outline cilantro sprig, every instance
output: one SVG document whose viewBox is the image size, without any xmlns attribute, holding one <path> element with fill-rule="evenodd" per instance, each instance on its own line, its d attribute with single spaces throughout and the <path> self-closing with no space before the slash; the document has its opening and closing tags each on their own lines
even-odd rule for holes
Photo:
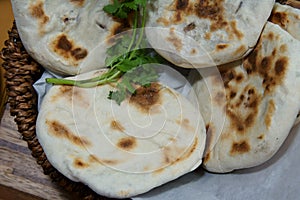
<svg viewBox="0 0 300 200">
<path fill-rule="evenodd" d="M 127 0 L 120 2 L 118 0 L 114 0 L 113 4 L 106 5 L 103 9 L 106 12 L 115 16 L 119 18 L 127 18 L 128 16 L 128 12 L 129 14 L 132 10 L 137 11 L 140 6 L 141 6 L 144 8 L 146 7 L 147 1 L 148 0 Z"/>
<path fill-rule="evenodd" d="M 106 51 L 108 57 L 106 58 L 105 63 L 109 70 L 105 73 L 99 76 L 89 79 L 83 80 L 74 80 L 50 78 L 46 79 L 46 83 L 69 85 L 88 88 L 110 83 L 116 83 L 116 91 L 110 91 L 108 95 L 109 99 L 114 100 L 119 104 L 129 95 L 134 94 L 137 86 L 141 86 L 146 87 L 150 85 L 150 83 L 157 81 L 158 75 L 154 69 L 146 65 L 150 63 L 160 63 L 162 60 L 160 56 L 151 49 L 144 48 L 144 29 L 146 21 L 146 8 L 147 0 L 125 0 L 121 1 L 115 0 L 112 4 L 107 5 L 102 9 L 107 13 L 118 18 L 127 18 L 130 12 L 134 12 L 134 18 L 132 36 L 124 35 L 118 39 L 115 44 Z"/>
</svg>

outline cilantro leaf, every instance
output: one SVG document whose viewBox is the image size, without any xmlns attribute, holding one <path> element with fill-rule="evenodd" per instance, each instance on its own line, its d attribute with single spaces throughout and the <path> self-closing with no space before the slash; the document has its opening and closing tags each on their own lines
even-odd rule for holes
<svg viewBox="0 0 300 200">
<path fill-rule="evenodd" d="M 109 14 L 121 18 L 127 18 L 129 13 L 133 11 L 137 11 L 139 7 L 139 6 L 144 7 L 146 7 L 147 1 L 148 0 L 127 0 L 120 2 L 117 0 L 113 0 L 115 1 L 111 4 L 104 6 L 103 10 Z"/>
<path fill-rule="evenodd" d="M 138 9 L 138 5 L 140 4 L 138 4 L 134 1 L 130 2 L 127 2 L 123 4 L 124 6 L 125 7 L 131 9 L 135 11 Z"/>
<path fill-rule="evenodd" d="M 109 94 L 108 99 L 113 100 L 115 100 L 118 105 L 120 105 L 122 101 L 124 101 L 126 97 L 126 92 L 124 91 L 118 90 L 120 91 L 110 91 Z"/>
<path fill-rule="evenodd" d="M 117 12 L 119 8 L 119 6 L 109 5 L 108 5 L 104 7 L 103 10 L 108 13 L 111 14 L 113 14 Z"/>
<path fill-rule="evenodd" d="M 147 3 L 147 0 L 134 0 L 135 4 L 138 4 L 142 6 L 142 7 L 146 7 Z"/>
<path fill-rule="evenodd" d="M 111 4 L 104 6 L 103 10 L 107 13 L 112 14 L 112 15 L 116 13 L 121 7 L 121 5 L 119 1 L 118 0 L 114 0 L 113 4 Z"/>
</svg>

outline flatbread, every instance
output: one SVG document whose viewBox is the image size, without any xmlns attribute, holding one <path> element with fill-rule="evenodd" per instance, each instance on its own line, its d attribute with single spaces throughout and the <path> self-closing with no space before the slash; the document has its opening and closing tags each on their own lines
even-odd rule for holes
<svg viewBox="0 0 300 200">
<path fill-rule="evenodd" d="M 163 184 L 195 169 L 200 165 L 203 155 L 206 137 L 204 122 L 197 108 L 181 95 L 169 88 L 158 83 L 154 83 L 149 87 L 145 89 L 138 88 L 137 94 L 123 101 L 120 106 L 114 101 L 107 99 L 108 92 L 116 88 L 112 85 L 105 85 L 92 88 L 81 88 L 69 86 L 53 86 L 43 100 L 37 121 L 37 136 L 50 163 L 63 174 L 72 180 L 83 182 L 96 192 L 107 197 L 122 198 L 129 197 L 146 192 L 153 188 Z M 101 71 L 97 71 L 75 77 L 79 79 L 86 79 L 102 73 Z"/>
<path fill-rule="evenodd" d="M 219 67 L 224 81 L 225 93 L 221 88 L 217 88 L 210 94 L 205 88 L 205 82 L 199 77 L 194 79 L 193 88 L 198 95 L 199 105 L 203 101 L 210 102 L 200 108 L 208 129 L 208 138 L 213 138 L 208 140 L 203 165 L 208 171 L 220 173 L 229 172 L 236 169 L 253 167 L 263 163 L 269 159 L 277 152 L 292 128 L 298 112 L 300 108 L 300 92 L 299 88 L 300 84 L 300 68 L 298 64 L 300 60 L 298 53 L 300 50 L 300 42 L 278 26 L 268 21 L 263 31 L 262 35 L 254 51 L 242 61 L 238 61 Z M 210 120 L 210 111 L 212 107 L 217 107 L 224 110 L 226 118 L 224 124 L 218 124 Z M 215 81 L 215 76 L 205 77 L 206 80 Z M 221 133 L 216 132 L 221 129 Z"/>
<path fill-rule="evenodd" d="M 278 25 L 292 35 L 292 36 L 298 40 L 300 40 L 300 10 L 297 8 L 292 7 L 288 5 L 284 5 L 277 3 L 276 3 L 274 7 L 271 15 L 269 20 L 274 23 Z M 300 112 L 299 110 L 298 118 L 295 124 L 299 123 L 300 119 Z M 300 5 L 300 2 L 297 3 Z"/>
<path fill-rule="evenodd" d="M 232 61 L 240 59 L 245 56 L 253 49 L 258 39 L 264 25 L 270 14 L 275 1 L 273 0 L 246 0 L 232 1 L 228 0 L 208 1 L 200 1 L 192 0 L 188 1 L 178 0 L 174 1 L 170 0 L 158 0 L 150 2 L 149 9 L 149 19 L 146 27 L 154 27 L 146 30 L 147 37 L 151 45 L 165 58 L 176 65 L 187 68 L 197 68 L 208 67 L 228 63 Z"/>
<path fill-rule="evenodd" d="M 278 25 L 282 28 L 288 32 L 294 37 L 299 40 L 300 40 L 300 10 L 287 5 L 283 5 L 278 3 L 277 2 L 274 6 L 272 13 L 269 20 L 270 21 Z"/>
<path fill-rule="evenodd" d="M 291 6 L 295 8 L 299 8 L 300 10 L 300 1 L 298 0 L 276 0 L 276 2 L 287 5 Z"/>
<path fill-rule="evenodd" d="M 109 4 L 110 0 L 102 0 L 76 1 L 72 0 L 68 1 L 46 0 L 29 1 L 17 0 L 12 0 L 11 2 L 16 23 L 22 42 L 28 53 L 38 62 L 47 69 L 58 74 L 65 75 L 72 75 L 85 72 L 104 67 L 104 63 L 106 54 L 106 50 L 111 44 L 109 38 L 122 31 L 127 30 L 130 26 L 128 21 L 114 21 L 112 17 L 107 15 L 103 10 L 104 5 Z M 100 44 L 104 48 L 99 48 L 97 53 L 99 57 L 103 57 L 102 62 L 98 63 L 91 63 L 81 68 L 80 64 L 88 58 L 91 50 Z"/>
</svg>

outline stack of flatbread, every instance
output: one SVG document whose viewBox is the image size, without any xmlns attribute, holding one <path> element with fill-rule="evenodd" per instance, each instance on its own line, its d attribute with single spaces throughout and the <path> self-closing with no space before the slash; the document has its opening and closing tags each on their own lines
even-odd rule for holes
<svg viewBox="0 0 300 200">
<path fill-rule="evenodd" d="M 137 88 L 136 93 L 119 104 L 106 98 L 107 94 L 116 88 L 116 84 L 109 84 L 88 88 L 60 85 L 53 86 L 47 93 L 40 107 L 36 129 L 38 138 L 51 164 L 69 179 L 82 182 L 101 195 L 117 198 L 127 198 L 143 193 L 177 178 L 195 169 L 201 165 L 209 171 L 220 173 L 256 166 L 268 160 L 277 152 L 292 128 L 300 108 L 300 58 L 296 52 L 300 52 L 300 11 L 295 8 L 277 3 L 273 0 L 241 0 L 237 1 L 221 0 L 210 1 L 157 0 L 148 2 L 146 36 L 153 49 L 170 62 L 178 67 L 191 68 L 188 78 L 192 88 L 187 98 L 161 82 L 154 82 L 148 87 Z M 112 45 L 111 38 L 123 31 L 130 29 L 131 19 L 120 21 L 106 14 L 102 8 L 112 1 L 51 1 L 47 0 L 27 1 L 12 0 L 13 9 L 19 33 L 25 48 L 31 56 L 48 70 L 55 74 L 69 76 L 73 80 L 81 80 L 101 75 L 107 71 L 104 61 L 107 49 Z"/>
</svg>

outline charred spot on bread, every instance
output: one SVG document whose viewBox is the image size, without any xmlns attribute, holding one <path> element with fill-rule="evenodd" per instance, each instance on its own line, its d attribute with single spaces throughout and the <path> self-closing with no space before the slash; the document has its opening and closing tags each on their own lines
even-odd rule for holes
<svg viewBox="0 0 300 200">
<path fill-rule="evenodd" d="M 70 2 L 78 6 L 83 6 L 85 2 L 85 0 L 70 0 Z"/>
<path fill-rule="evenodd" d="M 31 4 L 29 8 L 31 16 L 36 19 L 38 20 L 39 24 L 39 34 L 42 35 L 44 34 L 44 26 L 49 22 L 49 18 L 46 14 L 44 10 L 44 5 L 43 1 L 38 1 L 34 4 Z"/>
<path fill-rule="evenodd" d="M 283 58 L 285 57 L 278 59 L 275 64 L 275 74 L 278 76 L 280 76 L 284 74 L 286 66 L 287 66 L 288 62 L 287 58 Z"/>
<path fill-rule="evenodd" d="M 120 162 L 118 160 L 106 159 L 101 159 L 96 156 L 97 155 L 92 154 L 90 155 L 89 156 L 89 161 L 90 163 L 94 163 L 108 165 L 116 165 Z"/>
<path fill-rule="evenodd" d="M 58 39 L 56 47 L 58 47 L 56 48 L 67 52 L 71 50 L 73 45 L 72 44 L 67 38 L 66 35 L 61 35 Z"/>
<path fill-rule="evenodd" d="M 166 165 L 173 164 L 177 163 L 189 158 L 193 153 L 195 151 L 199 141 L 198 140 L 197 136 L 188 148 L 187 146 L 186 148 L 185 148 L 172 145 L 164 147 L 163 149 L 164 157 L 164 161 Z"/>
<path fill-rule="evenodd" d="M 275 12 L 273 11 L 269 20 L 274 23 L 279 25 L 283 28 L 285 28 L 285 26 L 288 20 L 288 17 L 286 13 L 282 12 Z"/>
<path fill-rule="evenodd" d="M 239 83 L 243 81 L 244 77 L 244 75 L 242 74 L 238 74 L 235 79 L 235 81 Z"/>
<path fill-rule="evenodd" d="M 80 169 L 85 168 L 89 167 L 89 164 L 84 162 L 82 159 L 78 158 L 77 157 L 74 161 L 74 167 L 77 168 L 82 168 Z"/>
<path fill-rule="evenodd" d="M 78 45 L 76 45 L 74 41 L 69 38 L 68 37 L 66 34 L 59 34 L 52 42 L 52 50 L 58 55 L 63 58 L 73 66 L 77 66 L 79 62 L 80 61 L 88 56 L 88 52 L 85 48 L 81 47 Z"/>
<path fill-rule="evenodd" d="M 71 56 L 76 60 L 80 60 L 84 59 L 87 55 L 87 50 L 80 48 L 74 48 L 76 49 L 72 49 L 71 52 Z"/>
<path fill-rule="evenodd" d="M 121 123 L 115 120 L 113 120 L 112 122 L 111 120 L 110 128 L 111 126 L 112 130 L 115 130 L 120 132 L 124 132 L 125 128 L 120 124 Z"/>
<path fill-rule="evenodd" d="M 177 0 L 176 3 L 176 9 L 179 10 L 183 10 L 187 8 L 189 4 L 189 0 Z"/>
<path fill-rule="evenodd" d="M 234 34 L 234 36 L 241 40 L 244 36 L 244 35 L 240 30 L 239 31 L 237 27 L 237 23 L 236 21 L 232 21 L 228 24 L 230 24 L 231 30 L 233 33 L 233 35 L 231 35 L 232 38 Z"/>
<path fill-rule="evenodd" d="M 44 20 L 46 17 L 48 21 L 49 19 L 46 15 L 44 9 L 44 5 L 42 1 L 37 1 L 37 3 L 36 4 L 32 4 L 30 7 L 30 12 L 31 16 L 37 19 Z"/>
<path fill-rule="evenodd" d="M 227 49 L 226 48 L 230 45 L 227 44 L 217 44 L 216 49 L 218 50 L 216 51 L 221 50 Z"/>
<path fill-rule="evenodd" d="M 129 13 L 128 17 L 123 19 L 115 18 L 117 17 L 112 17 L 114 23 L 111 27 L 109 31 L 110 33 L 106 40 L 106 43 L 109 44 L 114 44 L 115 42 L 119 37 L 118 35 L 123 33 L 131 29 L 133 21 L 133 17 L 132 13 Z M 102 28 L 107 28 L 105 26 L 98 22 L 97 21 L 98 26 Z"/>
<path fill-rule="evenodd" d="M 71 132 L 67 126 L 63 124 L 56 120 L 46 120 L 46 125 L 48 126 L 49 132 L 49 133 L 58 138 L 62 138 L 67 140 L 71 143 L 81 147 L 91 146 L 91 142 L 84 138 L 77 136 Z"/>
<path fill-rule="evenodd" d="M 170 42 L 175 48 L 178 52 L 180 52 L 183 46 L 183 42 L 182 41 L 175 33 L 175 31 L 173 27 L 171 28 L 170 29 L 170 35 L 166 38 L 168 42 Z"/>
<path fill-rule="evenodd" d="M 232 99 L 236 97 L 237 93 L 233 91 L 230 92 L 230 97 L 228 98 Z"/>
<path fill-rule="evenodd" d="M 176 159 L 175 161 L 176 162 L 174 163 L 179 162 L 188 158 L 191 157 L 191 156 L 196 149 L 197 146 L 199 141 L 198 140 L 197 136 L 191 146 L 187 149 L 186 150 L 183 155 Z"/>
<path fill-rule="evenodd" d="M 262 140 L 263 140 L 265 136 L 266 135 L 262 134 L 258 136 L 257 139 Z"/>
<path fill-rule="evenodd" d="M 262 84 L 264 88 L 266 93 L 272 93 L 277 86 L 281 84 L 284 79 L 287 70 L 288 60 L 287 56 L 280 56 L 279 52 L 283 53 L 287 51 L 286 45 L 280 45 L 280 47 L 275 48 L 271 49 L 269 55 L 263 55 L 262 51 L 259 51 L 263 44 L 263 40 L 270 41 L 270 42 L 274 41 L 278 37 L 275 33 L 271 32 L 271 33 L 262 36 L 259 41 L 255 50 L 244 60 L 243 64 L 246 71 L 248 75 L 259 75 L 262 79 Z"/>
<path fill-rule="evenodd" d="M 246 140 L 238 142 L 233 142 L 230 153 L 232 155 L 243 154 L 248 152 L 252 149 L 251 148 L 249 144 Z"/>
<path fill-rule="evenodd" d="M 270 100 L 268 103 L 267 108 L 265 119 L 264 121 L 267 128 L 268 129 L 270 128 L 273 116 L 276 108 L 274 100 Z"/>
<path fill-rule="evenodd" d="M 226 100 L 227 98 L 226 113 L 230 120 L 230 125 L 233 131 L 235 131 L 240 134 L 242 135 L 246 133 L 247 132 L 246 130 L 254 125 L 257 119 L 258 114 L 259 110 L 258 109 L 260 105 L 262 100 L 262 96 L 259 93 L 253 86 L 249 85 L 248 85 L 246 86 L 245 86 L 240 95 L 237 95 L 237 88 L 226 89 Z"/>
<path fill-rule="evenodd" d="M 195 29 L 196 27 L 195 23 L 193 22 L 184 27 L 184 32 L 188 32 Z"/>
<path fill-rule="evenodd" d="M 135 138 L 133 137 L 125 137 L 127 138 L 123 138 L 118 141 L 117 146 L 122 149 L 128 151 L 133 149 L 137 146 L 137 142 Z"/>
<path fill-rule="evenodd" d="M 129 103 L 134 105 L 139 109 L 144 112 L 146 112 L 148 113 L 151 108 L 155 105 L 159 104 L 160 102 L 161 96 L 160 92 L 161 88 L 161 85 L 157 83 L 151 83 L 150 86 L 146 87 L 139 87 L 134 94 L 130 97 L 129 102 Z"/>
<path fill-rule="evenodd" d="M 190 55 L 196 55 L 197 54 L 197 50 L 194 48 L 192 48 L 190 52 Z"/>
<path fill-rule="evenodd" d="M 207 152 L 204 157 L 203 159 L 203 163 L 206 164 L 210 159 L 210 152 Z"/>
<path fill-rule="evenodd" d="M 211 27 L 211 31 L 214 31 L 221 28 L 225 27 L 227 24 L 226 20 L 224 18 L 224 1 L 222 0 L 215 1 L 207 0 L 199 0 L 194 6 L 195 11 L 194 11 L 196 15 L 200 18 L 209 19 L 212 23 L 210 29 Z"/>
</svg>

